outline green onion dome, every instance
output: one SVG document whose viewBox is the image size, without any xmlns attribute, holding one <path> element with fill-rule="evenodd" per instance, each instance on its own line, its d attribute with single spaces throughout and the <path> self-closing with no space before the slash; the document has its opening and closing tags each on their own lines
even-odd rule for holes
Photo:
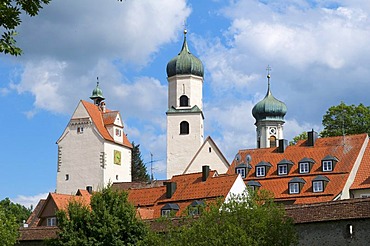
<svg viewBox="0 0 370 246">
<path fill-rule="evenodd" d="M 102 90 L 99 87 L 99 83 L 98 81 L 96 87 L 93 91 L 92 94 L 93 95 L 89 98 L 93 100 L 95 99 L 99 99 L 103 100 L 106 98 L 104 98 Z"/>
<path fill-rule="evenodd" d="M 287 112 L 287 108 L 284 102 L 282 102 L 275 98 L 272 94 L 270 88 L 270 75 L 268 75 L 268 90 L 266 95 L 263 100 L 262 100 L 255 105 L 252 110 L 252 114 L 256 121 L 273 120 L 277 120 L 284 121 L 284 117 Z"/>
<path fill-rule="evenodd" d="M 167 70 L 167 76 L 170 77 L 177 75 L 187 75 L 189 74 L 198 76 L 203 77 L 204 75 L 204 70 L 202 62 L 196 57 L 190 53 L 187 43 L 186 39 L 186 35 L 187 31 L 185 29 L 184 31 L 184 40 L 182 48 L 179 54 L 173 58 L 173 59 L 168 62 L 166 72 Z"/>
</svg>

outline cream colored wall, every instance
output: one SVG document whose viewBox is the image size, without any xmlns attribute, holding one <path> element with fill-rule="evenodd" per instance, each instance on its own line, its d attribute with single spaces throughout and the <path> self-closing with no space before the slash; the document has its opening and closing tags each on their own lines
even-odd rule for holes
<svg viewBox="0 0 370 246">
<path fill-rule="evenodd" d="M 211 170 L 217 170 L 218 173 L 222 174 L 227 172 L 229 165 L 229 163 L 223 158 L 222 154 L 218 151 L 216 147 L 210 140 L 206 141 L 198 153 L 194 158 L 187 170 L 183 173 L 190 173 L 201 172 L 202 170 L 202 166 L 207 165 L 209 166 Z"/>
<path fill-rule="evenodd" d="M 265 122 L 260 122 L 257 124 L 256 133 L 256 144 L 257 142 L 258 136 L 258 132 L 259 130 L 261 135 L 260 148 L 270 148 L 270 142 L 269 140 L 271 136 L 275 136 L 277 141 L 276 144 L 277 147 L 278 145 L 278 140 L 280 139 L 284 139 L 283 128 L 283 126 L 281 122 L 273 121 L 267 121 L 269 122 L 263 121 Z M 276 127 L 277 130 L 275 135 L 269 133 L 271 127 Z"/>
<path fill-rule="evenodd" d="M 104 170 L 104 184 L 107 185 L 110 181 L 110 183 L 117 182 L 131 182 L 131 151 L 129 148 L 112 143 L 106 142 L 104 145 L 104 152 L 106 155 L 106 164 Z M 121 165 L 114 164 L 114 150 L 117 150 L 121 152 Z M 116 179 L 116 175 L 118 175 L 118 179 Z"/>
<path fill-rule="evenodd" d="M 363 198 L 364 196 L 369 197 L 370 197 L 370 189 L 361 189 L 357 190 L 351 190 L 351 194 L 353 195 L 353 198 Z"/>
<path fill-rule="evenodd" d="M 190 98 L 189 102 L 190 108 L 196 105 L 202 110 L 202 95 L 203 81 L 202 77 L 191 75 L 179 75 L 168 78 L 168 109 L 172 106 L 178 109 L 179 105 L 179 99 L 181 95 L 186 95 Z M 183 92 L 185 88 L 185 93 Z"/>
</svg>

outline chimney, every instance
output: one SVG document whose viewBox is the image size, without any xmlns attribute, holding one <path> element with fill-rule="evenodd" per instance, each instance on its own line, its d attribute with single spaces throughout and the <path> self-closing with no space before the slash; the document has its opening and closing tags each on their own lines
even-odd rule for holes
<svg viewBox="0 0 370 246">
<path fill-rule="evenodd" d="M 318 137 L 318 133 L 316 132 L 312 129 L 313 130 L 306 133 L 308 133 L 308 137 L 307 146 L 312 146 L 312 147 L 314 146 L 316 141 Z"/>
<path fill-rule="evenodd" d="M 202 182 L 206 181 L 209 175 L 209 166 L 202 166 Z"/>
<path fill-rule="evenodd" d="M 284 152 L 288 145 L 288 140 L 284 139 L 279 139 L 279 143 L 278 150 L 279 153 L 284 153 Z"/>
<path fill-rule="evenodd" d="M 171 198 L 174 193 L 175 192 L 177 187 L 176 182 L 166 182 L 166 198 Z"/>
<path fill-rule="evenodd" d="M 92 194 L 92 186 L 86 186 L 86 190 L 87 190 L 89 194 Z"/>
</svg>

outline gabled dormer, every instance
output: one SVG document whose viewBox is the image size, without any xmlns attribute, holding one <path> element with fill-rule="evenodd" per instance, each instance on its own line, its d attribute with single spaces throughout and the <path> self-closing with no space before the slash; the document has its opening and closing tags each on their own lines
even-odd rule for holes
<svg viewBox="0 0 370 246">
<path fill-rule="evenodd" d="M 105 126 L 111 136 L 114 140 L 116 142 L 122 143 L 123 141 L 123 125 L 120 114 L 118 111 L 110 111 L 108 112 L 104 112 L 102 115 L 104 123 Z"/>
<path fill-rule="evenodd" d="M 330 155 L 327 155 L 327 156 L 323 158 L 321 162 L 322 170 L 324 172 L 329 172 L 333 171 L 336 164 L 339 160 L 335 157 Z"/>
<path fill-rule="evenodd" d="M 243 179 L 246 178 L 249 172 L 252 168 L 252 166 L 250 164 L 242 163 L 238 165 L 235 169 L 235 173 L 240 174 Z"/>
<path fill-rule="evenodd" d="M 280 177 L 280 175 L 285 175 L 289 174 L 289 173 L 291 169 L 294 164 L 293 162 L 284 158 L 284 159 L 280 161 L 277 165 L 277 173 Z"/>
<path fill-rule="evenodd" d="M 292 179 L 288 182 L 288 190 L 289 194 L 299 194 L 301 192 L 303 187 L 306 182 L 304 179 L 297 177 L 296 177 Z"/>
<path fill-rule="evenodd" d="M 312 169 L 312 167 L 315 162 L 312 158 L 308 158 L 306 157 L 302 159 L 299 162 L 299 167 L 298 172 L 301 174 L 310 173 Z"/>
<path fill-rule="evenodd" d="M 323 192 L 324 192 L 325 189 L 327 185 L 330 180 L 325 176 L 319 175 L 313 179 L 312 182 L 312 189 L 314 193 Z"/>
<path fill-rule="evenodd" d="M 272 166 L 271 163 L 263 161 L 259 162 L 255 167 L 256 169 L 255 174 L 256 172 L 256 177 L 265 177 L 269 170 Z"/>
<path fill-rule="evenodd" d="M 247 183 L 247 187 L 248 187 L 253 190 L 258 190 L 262 185 L 261 186 L 260 182 L 251 180 L 252 181 L 248 181 Z"/>
</svg>

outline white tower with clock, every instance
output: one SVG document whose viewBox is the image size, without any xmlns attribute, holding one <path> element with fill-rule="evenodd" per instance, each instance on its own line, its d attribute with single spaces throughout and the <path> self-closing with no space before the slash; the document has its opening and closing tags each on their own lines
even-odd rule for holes
<svg viewBox="0 0 370 246">
<path fill-rule="evenodd" d="M 252 114 L 256 120 L 257 142 L 257 148 L 269 148 L 278 146 L 278 140 L 283 138 L 283 131 L 284 117 L 287 111 L 287 108 L 285 104 L 274 97 L 271 92 L 270 87 L 270 67 L 267 67 L 268 73 L 267 77 L 268 81 L 268 88 L 267 93 L 263 100 L 259 102 L 253 107 Z"/>
<path fill-rule="evenodd" d="M 190 53 L 186 39 L 186 29 L 184 32 L 184 40 L 182 48 L 179 54 L 172 59 L 167 65 L 168 89 L 168 99 L 167 124 L 167 178 L 171 178 L 173 175 L 182 174 L 203 143 L 204 133 L 203 124 L 204 118 L 202 110 L 202 94 L 204 71 L 203 65 L 200 60 Z"/>
<path fill-rule="evenodd" d="M 82 100 L 80 101 L 63 133 L 57 142 L 58 146 L 57 181 L 56 193 L 75 194 L 78 189 L 87 189 L 88 186 L 93 190 L 101 189 L 109 183 L 118 182 L 131 182 L 131 156 L 132 146 L 123 130 L 124 126 L 119 112 L 106 109 L 103 95 L 98 83 L 91 96 L 93 103 Z"/>
</svg>

